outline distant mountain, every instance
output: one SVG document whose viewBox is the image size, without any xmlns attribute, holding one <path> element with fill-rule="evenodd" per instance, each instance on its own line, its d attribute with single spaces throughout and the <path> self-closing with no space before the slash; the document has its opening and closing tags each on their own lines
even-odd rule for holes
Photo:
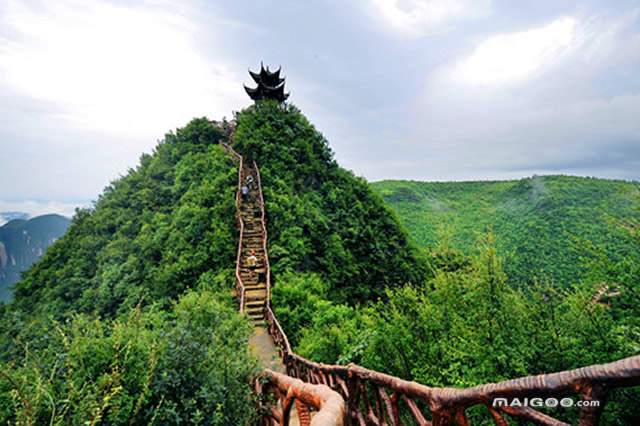
<svg viewBox="0 0 640 426">
<path fill-rule="evenodd" d="M 2 226 L 8 222 L 15 219 L 21 219 L 25 220 L 29 219 L 29 214 L 22 212 L 0 212 L 0 226 Z"/>
<path fill-rule="evenodd" d="M 11 291 L 10 287 L 20 279 L 20 272 L 27 269 L 44 254 L 47 248 L 63 235 L 71 223 L 70 219 L 56 214 L 45 215 L 26 220 L 27 215 L 23 213 L 13 212 L 9 213 L 0 213 L 1 217 L 9 217 L 13 219 L 0 227 L 0 300 L 7 302 L 11 300 Z"/>
<path fill-rule="evenodd" d="M 628 192 L 638 191 L 637 183 L 615 180 L 565 176 L 535 176 L 527 179 L 507 181 L 448 182 L 381 181 L 373 184 L 386 201 L 400 216 L 417 243 L 425 248 L 434 249 L 439 242 L 438 229 L 447 226 L 451 228 L 453 245 L 467 255 L 475 251 L 478 235 L 492 228 L 505 261 L 505 271 L 513 285 L 530 283 L 533 277 L 549 277 L 561 288 L 580 280 L 581 265 L 580 254 L 574 249 L 572 236 L 588 241 L 614 255 L 623 256 L 633 249 L 633 245 L 607 222 L 606 217 L 627 218 L 639 216 Z"/>
</svg>

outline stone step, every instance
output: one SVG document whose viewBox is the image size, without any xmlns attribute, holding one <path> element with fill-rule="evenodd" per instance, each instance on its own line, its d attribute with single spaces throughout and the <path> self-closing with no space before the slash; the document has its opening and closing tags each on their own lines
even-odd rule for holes
<svg viewBox="0 0 640 426">
<path fill-rule="evenodd" d="M 250 307 L 257 307 L 264 308 L 266 305 L 266 291 L 262 296 L 250 297 L 245 295 L 245 304 L 247 308 Z"/>
<path fill-rule="evenodd" d="M 262 282 L 264 283 L 259 283 L 255 285 L 248 285 L 245 283 L 244 282 L 245 287 L 245 291 L 251 291 L 266 290 L 266 283 Z"/>
<path fill-rule="evenodd" d="M 249 298 L 250 297 L 253 299 L 260 297 L 264 299 L 266 299 L 266 287 L 253 287 L 249 290 L 248 291 L 245 286 L 245 297 Z"/>
<path fill-rule="evenodd" d="M 263 320 L 264 318 L 264 311 L 263 307 L 259 307 L 257 308 L 245 309 L 245 311 L 249 317 L 253 320 Z"/>
<path fill-rule="evenodd" d="M 243 280 L 243 284 L 245 285 L 245 293 L 248 291 L 255 291 L 267 289 L 265 285 L 264 287 L 264 283 L 251 282 L 247 282 Z M 247 290 L 249 288 L 252 290 Z"/>
<path fill-rule="evenodd" d="M 240 269 L 240 273 L 241 277 L 245 277 L 250 280 L 258 280 L 258 274 L 264 274 L 264 267 L 262 266 L 257 269 L 254 270 L 254 274 L 252 276 L 248 267 L 242 264 L 241 263 Z"/>
<path fill-rule="evenodd" d="M 256 304 L 248 305 L 248 303 L 245 307 L 245 311 L 249 316 L 258 314 L 262 315 L 264 312 L 265 305 L 263 304 Z"/>
</svg>

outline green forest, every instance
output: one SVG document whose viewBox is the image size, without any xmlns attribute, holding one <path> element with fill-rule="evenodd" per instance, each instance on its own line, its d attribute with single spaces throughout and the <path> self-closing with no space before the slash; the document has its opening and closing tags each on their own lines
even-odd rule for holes
<svg viewBox="0 0 640 426">
<path fill-rule="evenodd" d="M 271 295 L 275 312 L 297 354 L 328 364 L 356 364 L 429 385 L 461 387 L 607 362 L 637 354 L 640 347 L 640 233 L 640 197 L 633 187 L 619 207 L 609 211 L 607 198 L 595 196 L 600 204 L 587 214 L 602 221 L 599 228 L 574 233 L 568 227 L 556 241 L 540 241 L 542 249 L 568 238 L 577 257 L 566 277 L 549 267 L 535 246 L 525 253 L 510 254 L 508 240 L 520 227 L 502 228 L 487 215 L 479 228 L 467 231 L 461 219 L 426 238 L 414 233 L 416 223 L 395 205 L 425 193 L 372 185 L 337 165 L 327 141 L 294 105 L 260 101 L 235 115 L 234 149 L 260 166 L 264 191 L 274 287 Z M 249 383 L 258 373 L 257 362 L 247 349 L 250 321 L 238 313 L 232 294 L 237 233 L 234 202 L 238 167 L 218 144 L 224 135 L 204 117 L 166 135 L 151 154 L 143 154 L 137 167 L 108 186 L 92 208 L 77 211 L 69 230 L 14 286 L 14 301 L 2 308 L 0 346 L 0 422 L 15 424 L 252 424 L 256 416 Z M 613 391 L 603 417 L 606 424 L 628 424 L 640 416 L 635 388 Z M 519 256 L 534 264 L 526 273 L 512 264 Z M 531 192 L 531 183 L 524 181 L 514 191 Z M 551 413 L 561 419 L 576 414 L 568 410 Z M 594 239 L 606 229 L 611 238 L 605 241 Z M 544 222 L 528 216 L 532 229 Z M 572 181 L 560 179 L 562 188 L 572 188 Z M 461 209 L 472 194 L 458 200 Z M 483 414 L 472 412 L 472 422 Z"/>
<path fill-rule="evenodd" d="M 537 280 L 547 280 L 563 288 L 579 282 L 585 271 L 581 258 L 582 252 L 576 249 L 576 242 L 585 241 L 608 253 L 615 259 L 621 259 L 637 250 L 632 241 L 621 237 L 611 225 L 611 218 L 624 219 L 639 218 L 637 206 L 632 196 L 638 187 L 637 183 L 593 178 L 565 176 L 535 176 L 531 178 L 509 181 L 443 182 L 384 181 L 371 184 L 400 216 L 418 245 L 426 249 L 434 249 L 445 232 L 453 245 L 467 256 L 476 251 L 476 242 L 479 236 L 491 230 L 495 235 L 500 254 L 505 258 L 505 270 L 511 286 L 528 285 Z"/>
</svg>

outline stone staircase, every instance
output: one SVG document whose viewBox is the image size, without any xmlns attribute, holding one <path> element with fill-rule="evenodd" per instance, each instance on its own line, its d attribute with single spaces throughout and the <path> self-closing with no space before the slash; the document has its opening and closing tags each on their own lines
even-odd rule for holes
<svg viewBox="0 0 640 426">
<path fill-rule="evenodd" d="M 261 210 L 257 185 L 255 180 L 246 199 L 240 199 L 239 211 L 244 224 L 244 231 L 242 241 L 242 253 L 240 259 L 240 270 L 241 278 L 245 287 L 245 311 L 255 325 L 264 325 L 264 315 L 266 304 L 267 290 L 266 292 L 265 259 L 262 236 L 261 217 Z M 257 266 L 251 275 L 247 262 L 253 251 L 257 259 Z M 252 172 L 250 167 L 245 166 L 242 172 L 242 179 L 245 183 L 245 177 Z"/>
</svg>

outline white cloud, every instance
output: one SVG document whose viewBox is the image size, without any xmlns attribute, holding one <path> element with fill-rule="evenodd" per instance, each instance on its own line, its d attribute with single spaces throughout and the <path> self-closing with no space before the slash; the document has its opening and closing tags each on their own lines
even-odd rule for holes
<svg viewBox="0 0 640 426">
<path fill-rule="evenodd" d="M 97 0 L 63 0 L 30 7 L 19 1 L 9 1 L 5 21 L 12 37 L 0 39 L 0 72 L 12 89 L 36 99 L 52 102 L 63 108 L 62 118 L 78 127 L 111 134 L 143 136 L 157 136 L 161 129 L 184 123 L 195 116 L 210 115 L 216 117 L 229 114 L 231 108 L 245 104 L 244 96 L 238 88 L 238 79 L 221 63 L 214 63 L 206 58 L 196 45 L 197 27 L 178 11 L 167 9 L 167 5 L 143 8 L 124 6 Z"/>
<path fill-rule="evenodd" d="M 469 57 L 457 64 L 453 71 L 453 78 L 467 84 L 485 86 L 492 86 L 509 84 L 526 80 L 547 69 L 561 60 L 581 44 L 580 29 L 575 19 L 568 17 L 562 17 L 542 27 L 522 32 L 495 35 L 482 42 Z"/>
<path fill-rule="evenodd" d="M 72 203 L 56 201 L 37 201 L 33 200 L 13 201 L 6 201 L 0 200 L 0 212 L 20 212 L 27 213 L 30 217 L 34 217 L 46 214 L 59 214 L 71 218 L 74 214 L 76 208 L 88 207 L 88 203 Z"/>
<path fill-rule="evenodd" d="M 399 35 L 411 38 L 419 37 L 434 30 L 434 29 L 450 23 L 473 19 L 483 18 L 491 14 L 491 0 L 370 0 L 376 14 L 393 31 Z"/>
<path fill-rule="evenodd" d="M 414 137 L 407 139 L 414 158 L 423 158 L 424 179 L 450 179 L 519 177 L 532 174 L 567 173 L 614 178 L 638 179 L 640 125 L 637 119 L 640 102 L 638 66 L 640 39 L 637 28 L 637 11 L 606 20 L 599 17 L 557 19 L 535 30 L 493 36 L 480 43 L 466 61 L 451 64 L 428 76 L 424 89 L 416 98 Z M 406 174 L 420 168 L 408 165 Z M 417 172 L 411 178 L 421 178 Z M 458 74 L 462 69 L 468 73 Z"/>
</svg>

